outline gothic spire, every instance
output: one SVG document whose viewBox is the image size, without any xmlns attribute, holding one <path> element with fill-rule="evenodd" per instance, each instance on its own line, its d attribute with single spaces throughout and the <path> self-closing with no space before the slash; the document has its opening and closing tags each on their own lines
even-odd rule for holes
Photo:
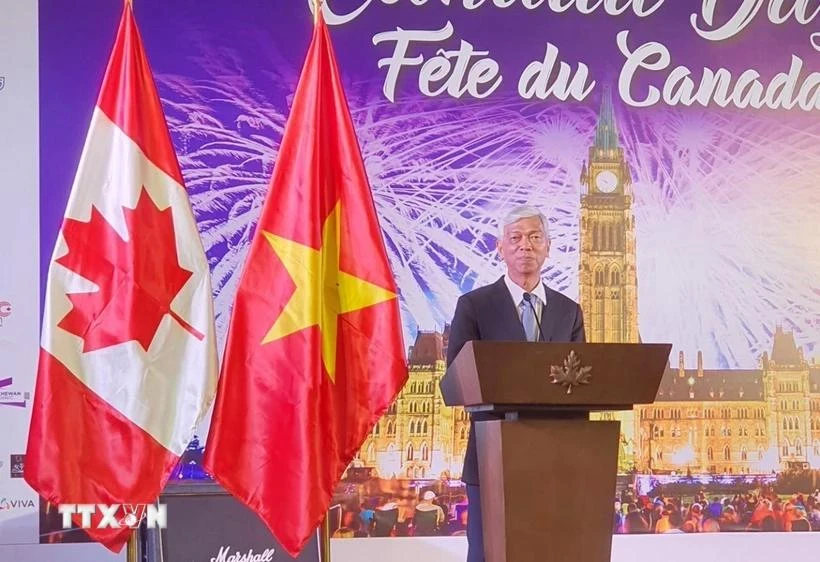
<svg viewBox="0 0 820 562">
<path fill-rule="evenodd" d="M 614 150 L 618 148 L 618 134 L 615 119 L 610 87 L 604 85 L 601 106 L 598 118 L 595 141 L 595 148 L 599 150 Z"/>
</svg>

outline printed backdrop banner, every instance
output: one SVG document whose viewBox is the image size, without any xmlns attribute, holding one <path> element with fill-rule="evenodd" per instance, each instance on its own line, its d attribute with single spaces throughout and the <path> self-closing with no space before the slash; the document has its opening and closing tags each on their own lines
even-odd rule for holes
<svg viewBox="0 0 820 562">
<path fill-rule="evenodd" d="M 0 545 L 11 543 L 31 543 L 37 541 L 37 495 L 22 479 L 22 458 L 25 451 L 39 344 L 38 239 L 38 215 L 37 46 L 37 6 L 8 0 L 0 0 L 0 130 L 0 169 L 2 173 L 0 184 Z"/>
<path fill-rule="evenodd" d="M 623 0 L 326 0 L 325 8 L 390 257 L 399 284 L 411 377 L 400 398 L 373 430 L 336 491 L 334 536 L 463 535 L 468 511 L 460 473 L 470 423 L 463 411 L 444 407 L 437 383 L 443 374 L 449 322 L 459 294 L 497 279 L 504 267 L 495 251 L 498 216 L 512 206 L 529 202 L 549 216 L 553 247 L 543 273 L 546 283 L 582 304 L 589 342 L 672 342 L 674 355 L 655 404 L 624 414 L 613 532 L 820 529 L 817 484 L 820 455 L 820 239 L 816 225 L 820 207 L 820 65 L 820 7 L 814 2 Z M 236 285 L 266 190 L 311 32 L 310 2 L 261 0 L 196 2 L 141 0 L 135 8 L 212 269 L 218 328 L 223 343 Z M 110 0 L 45 1 L 41 1 L 41 268 L 44 274 L 121 7 Z M 179 479 L 207 478 L 199 465 L 208 425 L 204 424 L 176 474 Z M 415 516 L 420 503 L 441 515 L 431 527 Z"/>
</svg>

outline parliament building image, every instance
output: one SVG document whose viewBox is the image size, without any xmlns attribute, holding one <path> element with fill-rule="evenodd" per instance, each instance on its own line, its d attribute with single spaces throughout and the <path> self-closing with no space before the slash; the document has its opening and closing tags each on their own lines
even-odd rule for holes
<svg viewBox="0 0 820 562">
<path fill-rule="evenodd" d="M 463 408 L 451 408 L 444 404 L 439 384 L 445 372 L 446 342 L 447 329 L 444 334 L 437 332 L 419 332 L 409 352 L 409 379 L 395 402 L 376 425 L 358 453 L 354 466 L 375 467 L 377 476 L 384 478 L 437 479 L 442 477 L 459 478 L 466 449 L 469 432 L 469 418 Z"/>
<path fill-rule="evenodd" d="M 654 404 L 636 408 L 639 436 L 637 466 L 639 472 L 673 472 L 751 474 L 778 472 L 790 468 L 820 468 L 820 365 L 807 362 L 791 334 L 777 327 L 771 355 L 764 353 L 759 370 L 704 370 L 699 354 L 697 369 L 685 370 L 681 353 L 679 369 L 666 372 Z"/>
<path fill-rule="evenodd" d="M 618 419 L 621 423 L 620 473 L 691 474 L 769 474 L 793 468 L 820 468 L 820 365 L 805 358 L 792 333 L 776 327 L 772 337 L 771 353 L 764 353 L 756 370 L 704 370 L 701 353 L 697 352 L 697 369 L 685 369 L 683 351 L 665 373 L 654 404 L 636 407 L 633 411 L 596 413 L 595 419 Z M 640 343 L 635 224 L 633 209 L 632 179 L 624 150 L 620 143 L 610 91 L 604 91 L 594 138 L 581 174 L 579 284 L 579 299 L 584 315 L 588 343 Z M 420 331 L 409 351 L 410 379 L 390 409 L 372 430 L 351 466 L 366 469 L 379 478 L 422 479 L 459 478 L 469 431 L 469 418 L 463 409 L 446 407 L 438 384 L 444 375 L 448 333 L 448 326 L 442 332 Z"/>
</svg>

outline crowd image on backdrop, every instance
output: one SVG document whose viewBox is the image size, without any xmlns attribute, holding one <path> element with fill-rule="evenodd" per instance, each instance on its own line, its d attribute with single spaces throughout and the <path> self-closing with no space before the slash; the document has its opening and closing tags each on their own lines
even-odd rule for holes
<svg viewBox="0 0 820 562">
<path fill-rule="evenodd" d="M 663 497 L 636 496 L 630 488 L 616 496 L 614 507 L 613 533 L 620 534 L 760 531 L 765 532 L 820 531 L 820 490 L 816 490 L 811 494 L 794 494 L 788 498 L 782 498 L 770 490 L 737 494 L 730 497 L 722 496 L 709 496 L 704 492 L 697 493 L 691 502 L 684 501 L 679 497 Z"/>
<path fill-rule="evenodd" d="M 689 496 L 666 495 L 662 494 L 642 495 L 636 493 L 634 485 L 628 485 L 615 495 L 612 534 L 731 532 L 781 532 L 820 531 L 820 490 L 783 496 L 768 487 L 730 494 L 717 494 L 704 490 Z M 381 480 L 380 490 L 369 493 L 349 493 L 337 496 L 338 500 L 330 512 L 332 538 L 439 536 L 458 536 L 466 534 L 468 513 L 466 493 L 463 486 L 443 486 L 437 481 L 411 488 L 395 485 L 389 486 L 387 481 Z"/>
<path fill-rule="evenodd" d="M 348 498 L 330 510 L 332 538 L 435 536 L 453 536 L 466 535 L 467 521 L 467 498 L 463 487 L 459 490 L 449 490 L 443 493 L 438 493 L 429 487 L 418 492 L 409 490 L 405 491 L 398 490 L 373 496 L 364 496 L 357 499 Z"/>
</svg>

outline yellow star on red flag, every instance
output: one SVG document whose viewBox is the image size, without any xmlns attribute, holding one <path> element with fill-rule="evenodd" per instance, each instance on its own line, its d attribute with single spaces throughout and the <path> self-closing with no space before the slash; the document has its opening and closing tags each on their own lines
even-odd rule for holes
<svg viewBox="0 0 820 562">
<path fill-rule="evenodd" d="M 263 234 L 285 267 L 296 287 L 285 307 L 261 342 L 267 344 L 313 326 L 318 326 L 321 334 L 323 363 L 331 380 L 335 382 L 338 316 L 372 306 L 396 298 L 397 294 L 362 279 L 341 271 L 339 267 L 341 202 L 337 203 L 323 223 L 321 245 L 318 250 L 263 230 Z"/>
</svg>

